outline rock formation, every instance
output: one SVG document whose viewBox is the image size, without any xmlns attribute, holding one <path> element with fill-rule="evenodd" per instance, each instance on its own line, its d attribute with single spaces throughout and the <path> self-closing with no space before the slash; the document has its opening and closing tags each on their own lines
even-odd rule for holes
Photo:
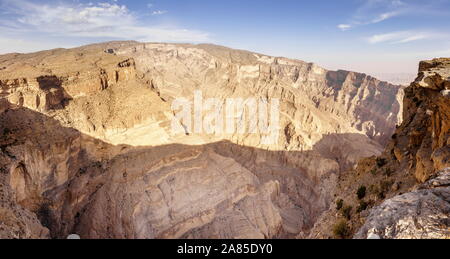
<svg viewBox="0 0 450 259">
<path fill-rule="evenodd" d="M 450 238 L 450 225 L 448 177 L 450 150 L 450 102 L 448 92 L 450 88 L 450 59 L 443 58 L 420 62 L 418 78 L 405 90 L 403 122 L 396 130 L 382 155 L 361 160 L 356 168 L 340 175 L 335 196 L 337 206 L 332 206 L 327 212 L 323 213 L 311 232 L 310 236 L 320 238 L 337 237 L 351 237 L 351 233 L 356 233 L 356 238 L 375 236 L 382 238 Z M 358 197 L 359 190 L 364 190 L 362 197 Z M 332 232 L 334 226 L 336 231 Z"/>
<path fill-rule="evenodd" d="M 314 64 L 210 45 L 164 44 L 128 42 L 111 42 L 67 50 L 59 49 L 30 54 L 13 54 L 0 56 L 0 84 L 1 88 L 0 111 L 0 151 L 1 186 L 0 237 L 16 238 L 63 238 L 74 232 L 84 238 L 283 238 L 306 237 L 328 209 L 333 206 L 339 175 L 349 169 L 361 158 L 382 154 L 382 146 L 389 142 L 400 150 L 392 153 L 404 154 L 402 147 L 389 141 L 401 117 L 402 89 L 369 76 L 347 71 L 327 71 Z M 206 98 L 217 98 L 223 104 L 227 98 L 255 98 L 267 101 L 271 98 L 280 98 L 280 135 L 275 144 L 264 143 L 264 134 L 189 134 L 173 134 L 170 124 L 175 116 L 170 103 L 177 98 L 192 98 L 197 90 Z M 446 144 L 445 112 L 435 108 L 433 115 L 436 129 L 430 147 L 440 151 Z M 433 167 L 442 168 L 446 150 L 433 154 Z M 411 108 L 405 108 L 405 124 L 413 114 Z M 428 166 L 423 157 L 417 155 L 424 167 Z M 399 142 L 403 142 L 403 135 L 397 133 Z"/>
<path fill-rule="evenodd" d="M 356 233 L 355 238 L 366 238 L 371 235 L 376 235 L 381 238 L 386 239 L 446 239 L 450 237 L 450 168 L 439 173 L 437 177 L 420 186 L 418 190 L 405 194 L 397 196 L 384 202 L 379 206 L 371 210 L 371 212 L 362 228 Z"/>
</svg>

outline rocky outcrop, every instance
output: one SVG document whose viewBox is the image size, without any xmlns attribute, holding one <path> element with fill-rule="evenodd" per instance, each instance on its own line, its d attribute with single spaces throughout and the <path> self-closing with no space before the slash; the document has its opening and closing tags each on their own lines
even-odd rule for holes
<svg viewBox="0 0 450 259">
<path fill-rule="evenodd" d="M 356 233 L 355 238 L 363 239 L 369 236 L 377 236 L 383 239 L 446 239 L 450 238 L 450 168 L 448 168 L 438 173 L 437 177 L 420 186 L 418 190 L 389 199 L 384 202 L 379 206 L 372 209 L 363 227 Z"/>
<path fill-rule="evenodd" d="M 438 188 L 425 189 L 431 184 L 436 183 L 435 179 L 422 186 L 422 190 L 416 191 L 418 185 L 426 182 L 436 177 L 441 170 L 448 172 L 449 164 L 450 133 L 449 120 L 450 102 L 448 98 L 449 83 L 450 59 L 443 58 L 420 62 L 419 76 L 405 91 L 403 118 L 402 124 L 398 126 L 382 155 L 361 160 L 354 169 L 342 173 L 338 181 L 335 198 L 336 206 L 332 206 L 327 212 L 323 213 L 311 231 L 310 238 L 350 238 L 355 232 L 357 238 L 371 238 L 375 237 L 390 238 L 448 238 L 448 189 L 445 183 Z M 447 177 L 445 173 L 437 178 Z"/>
<path fill-rule="evenodd" d="M 364 225 L 354 237 L 363 238 L 370 234 L 378 235 L 382 238 L 450 238 L 450 170 L 450 100 L 447 93 L 450 89 L 450 59 L 442 58 L 421 62 L 419 66 L 419 77 L 405 90 L 404 113 L 404 122 L 396 131 L 392 143 L 388 146 L 388 150 L 399 164 L 398 169 L 403 170 L 413 175 L 417 181 L 424 184 L 420 185 L 418 190 L 402 195 L 391 198 L 372 210 Z"/>
<path fill-rule="evenodd" d="M 4 168 L 1 168 L 0 173 L 0 239 L 45 239 L 50 237 L 50 233 L 47 228 L 43 227 L 36 214 L 24 208 L 17 203 L 14 196 L 14 191 L 8 183 L 7 179 L 7 173 Z M 2 160 L 5 158 L 1 157 Z"/>
<path fill-rule="evenodd" d="M 449 59 L 436 59 L 431 61 L 424 61 L 420 63 L 419 70 L 419 77 L 405 91 L 404 116 L 404 123 L 399 127 L 394 135 L 395 139 L 391 146 L 392 152 L 397 160 L 404 163 L 406 160 L 410 167 L 415 173 L 417 180 L 423 183 L 439 171 L 450 166 L 449 158 L 450 154 L 450 105 L 449 96 L 445 94 L 450 88 L 450 80 L 449 75 L 450 67 L 450 63 Z"/>
<path fill-rule="evenodd" d="M 111 85 L 124 81 L 131 80 L 136 74 L 133 60 L 111 56 L 105 53 L 89 52 L 89 50 L 81 50 L 68 53 L 64 50 L 50 51 L 16 56 L 12 59 L 0 60 L 5 65 L 5 69 L 0 71 L 0 86 L 3 96 L 12 104 L 29 108 L 41 112 L 45 112 L 55 109 L 62 109 L 71 99 L 90 94 L 95 94 L 106 89 Z"/>
</svg>

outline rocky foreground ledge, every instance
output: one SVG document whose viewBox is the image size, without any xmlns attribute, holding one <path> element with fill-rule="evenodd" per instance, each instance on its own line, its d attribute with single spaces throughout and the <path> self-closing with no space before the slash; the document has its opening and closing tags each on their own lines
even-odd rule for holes
<svg viewBox="0 0 450 259">
<path fill-rule="evenodd" d="M 368 238 L 371 239 L 445 239 L 450 237 L 450 167 L 443 171 L 439 172 L 437 177 L 420 186 L 418 190 L 389 199 L 384 202 L 379 206 L 374 208 L 371 212 L 364 225 L 356 234 L 353 238 L 362 239 Z"/>
</svg>

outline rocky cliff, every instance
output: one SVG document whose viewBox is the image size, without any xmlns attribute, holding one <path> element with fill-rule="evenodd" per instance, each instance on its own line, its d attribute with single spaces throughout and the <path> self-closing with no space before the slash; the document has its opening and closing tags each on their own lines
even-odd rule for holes
<svg viewBox="0 0 450 259">
<path fill-rule="evenodd" d="M 157 44 L 129 42 L 112 42 L 67 50 L 60 49 L 30 54 L 13 54 L 0 56 L 0 80 L 1 92 L 0 107 L 1 187 L 0 236 L 11 238 L 63 238 L 74 232 L 85 238 L 281 238 L 306 237 L 325 211 L 333 205 L 339 176 L 361 158 L 379 155 L 400 121 L 402 90 L 398 87 L 366 75 L 345 71 L 327 71 L 314 64 L 210 45 Z M 191 98 L 196 91 L 201 91 L 205 98 L 215 97 L 223 104 L 227 98 L 254 98 L 267 101 L 271 98 L 280 98 L 280 134 L 275 143 L 265 144 L 263 134 L 190 134 L 173 134 L 170 124 L 175 116 L 170 103 L 178 97 Z M 440 136 L 436 143 L 442 147 Z M 405 109 L 406 119 L 410 111 Z"/>
<path fill-rule="evenodd" d="M 341 174 L 335 196 L 337 203 L 321 216 L 312 232 L 311 237 L 351 237 L 354 232 L 356 238 L 450 238 L 450 200 L 448 184 L 448 174 L 450 151 L 450 102 L 448 93 L 450 89 L 450 59 L 443 58 L 420 62 L 418 78 L 405 90 L 403 123 L 399 125 L 382 155 L 361 160 L 355 169 Z"/>
</svg>

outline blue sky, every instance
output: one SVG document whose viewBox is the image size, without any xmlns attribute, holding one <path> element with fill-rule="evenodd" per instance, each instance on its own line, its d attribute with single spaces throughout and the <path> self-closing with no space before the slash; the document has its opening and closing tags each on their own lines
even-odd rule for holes
<svg viewBox="0 0 450 259">
<path fill-rule="evenodd" d="M 384 73 L 416 73 L 418 60 L 450 55 L 450 0 L 312 0 L 160 0 L 138 1 L 110 0 L 93 1 L 75 0 L 0 0 L 0 53 L 15 52 L 26 52 L 59 47 L 72 47 L 89 43 L 112 40 L 129 40 L 169 42 L 213 43 L 230 47 L 249 50 L 271 55 L 289 57 L 317 63 L 327 68 L 334 69 L 340 68 L 373 74 Z"/>
</svg>

